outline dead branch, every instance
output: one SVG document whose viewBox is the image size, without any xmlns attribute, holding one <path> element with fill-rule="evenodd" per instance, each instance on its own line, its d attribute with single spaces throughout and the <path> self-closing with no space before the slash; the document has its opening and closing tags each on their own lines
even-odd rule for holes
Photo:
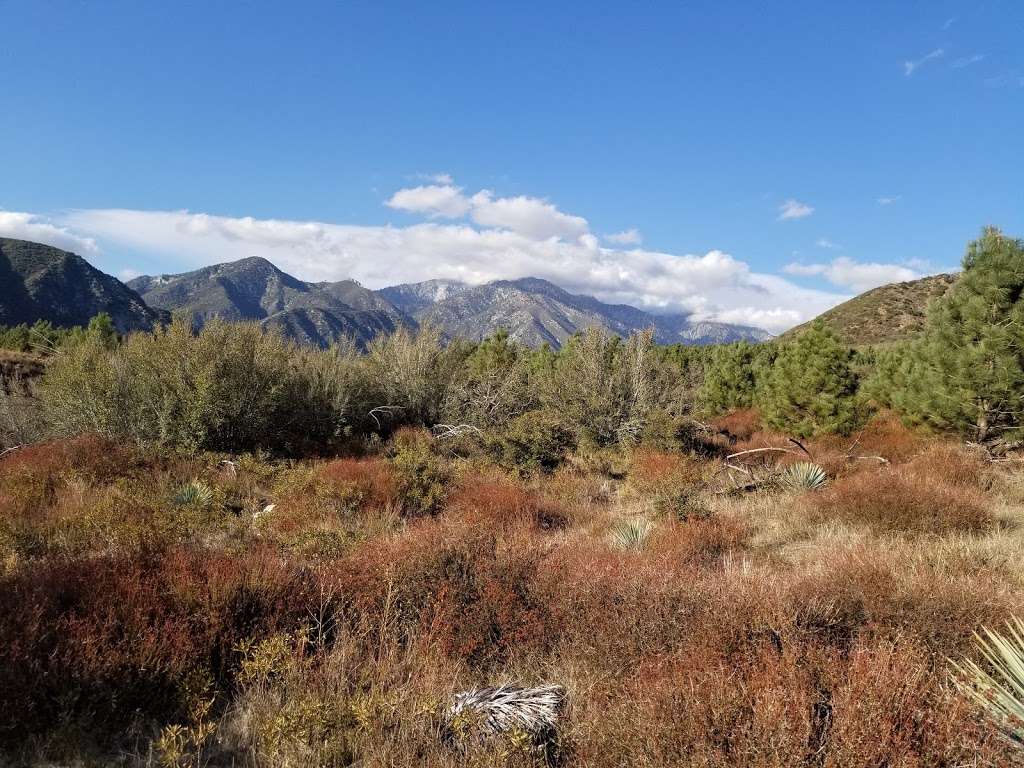
<svg viewBox="0 0 1024 768">
<path fill-rule="evenodd" d="M 19 444 L 8 448 L 0 452 L 0 458 L 7 456 L 7 455 L 25 447 L 25 444 Z"/>
<path fill-rule="evenodd" d="M 809 458 L 814 459 L 811 453 L 805 446 L 805 445 L 798 440 L 794 438 L 790 437 L 789 441 L 799 447 L 802 452 Z"/>
<path fill-rule="evenodd" d="M 749 449 L 726 456 L 726 461 L 742 456 L 756 453 L 767 452 L 777 452 L 786 453 L 794 455 L 799 455 L 797 452 L 787 448 L 775 447 L 765 447 L 759 448 Z"/>
<path fill-rule="evenodd" d="M 404 407 L 393 405 L 384 405 L 375 407 L 368 412 L 368 414 L 375 422 L 378 429 L 382 428 L 381 422 L 378 418 L 378 414 L 390 417 L 396 412 L 404 411 Z"/>
<path fill-rule="evenodd" d="M 482 436 L 481 430 L 474 426 L 469 424 L 450 425 L 446 424 L 436 424 L 433 428 L 436 432 L 436 438 L 441 439 L 456 438 L 471 432 Z"/>
</svg>

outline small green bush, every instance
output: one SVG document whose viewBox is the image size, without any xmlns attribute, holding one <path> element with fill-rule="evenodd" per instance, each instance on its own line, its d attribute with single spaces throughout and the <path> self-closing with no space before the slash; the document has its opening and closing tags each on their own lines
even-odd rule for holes
<svg viewBox="0 0 1024 768">
<path fill-rule="evenodd" d="M 527 412 L 512 420 L 504 431 L 489 440 L 489 446 L 496 460 L 506 468 L 523 472 L 552 471 L 562 464 L 567 453 L 575 447 L 575 438 L 572 432 L 564 425 L 560 415 L 550 409 L 540 409 Z"/>
<path fill-rule="evenodd" d="M 395 470 L 398 495 L 404 514 L 408 516 L 432 515 L 439 511 L 447 497 L 452 478 L 447 462 L 435 453 L 431 436 L 425 431 L 405 428 L 397 433 L 392 446 L 393 454 L 392 460 Z"/>
</svg>

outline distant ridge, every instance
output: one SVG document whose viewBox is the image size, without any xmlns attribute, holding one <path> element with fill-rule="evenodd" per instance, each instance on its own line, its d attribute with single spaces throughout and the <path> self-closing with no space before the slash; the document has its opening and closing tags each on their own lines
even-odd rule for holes
<svg viewBox="0 0 1024 768">
<path fill-rule="evenodd" d="M 591 296 L 572 294 L 546 280 L 529 277 L 516 280 L 499 280 L 474 287 L 455 281 L 434 280 L 385 288 L 377 292 L 418 321 L 434 324 L 451 336 L 477 340 L 501 328 L 507 329 L 513 339 L 533 348 L 545 343 L 557 348 L 575 333 L 586 328 L 597 327 L 622 336 L 653 327 L 656 342 L 663 344 L 681 343 L 695 345 L 723 343 L 740 340 L 763 341 L 772 338 L 768 332 L 752 327 L 711 322 L 696 322 L 681 314 L 657 315 L 626 305 L 606 304 Z"/>
<path fill-rule="evenodd" d="M 0 325 L 32 324 L 42 319 L 60 327 L 85 326 L 94 315 L 107 312 L 120 333 L 140 330 L 148 330 L 161 320 L 161 315 L 148 307 L 138 294 L 113 277 L 96 269 L 80 256 L 51 246 L 22 240 L 0 238 Z"/>
<path fill-rule="evenodd" d="M 128 283 L 150 306 L 187 316 L 197 328 L 215 317 L 230 321 L 255 321 L 283 331 L 285 335 L 300 343 L 325 347 L 347 335 L 362 347 L 379 334 L 388 334 L 403 326 L 415 326 L 414 321 L 381 296 L 351 280 L 329 283 L 307 283 L 292 277 L 264 259 L 252 257 L 229 263 L 220 264 L 181 274 L 139 277 Z"/>
</svg>

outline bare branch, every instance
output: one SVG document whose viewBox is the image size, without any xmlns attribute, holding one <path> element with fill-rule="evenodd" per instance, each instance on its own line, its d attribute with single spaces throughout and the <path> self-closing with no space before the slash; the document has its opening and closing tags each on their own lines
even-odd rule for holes
<svg viewBox="0 0 1024 768">
<path fill-rule="evenodd" d="M 404 410 L 404 407 L 393 405 L 382 405 L 371 409 L 368 413 L 369 416 L 374 419 L 378 429 L 382 428 L 382 424 L 378 417 L 378 413 L 384 416 L 392 416 L 394 412 Z"/>
<path fill-rule="evenodd" d="M 468 424 L 451 425 L 445 424 L 436 424 L 433 428 L 436 432 L 436 438 L 441 439 L 454 438 L 459 437 L 468 433 L 474 433 L 478 435 L 484 434 L 475 426 Z"/>
<path fill-rule="evenodd" d="M 794 455 L 799 455 L 799 453 L 790 449 L 778 447 L 764 447 L 745 450 L 737 453 L 731 454 L 726 457 L 727 461 L 741 456 L 764 452 L 777 452 L 786 453 Z"/>
<path fill-rule="evenodd" d="M 8 448 L 0 452 L 0 458 L 7 456 L 7 455 L 25 447 L 25 444 L 19 444 Z"/>
</svg>

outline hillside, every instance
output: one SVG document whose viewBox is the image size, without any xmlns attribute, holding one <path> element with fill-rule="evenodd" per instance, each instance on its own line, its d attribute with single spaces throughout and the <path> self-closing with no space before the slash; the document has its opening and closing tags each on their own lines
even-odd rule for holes
<svg viewBox="0 0 1024 768">
<path fill-rule="evenodd" d="M 80 256 L 53 247 L 26 241 L 0 238 L 0 325 L 31 324 L 39 320 L 46 320 L 59 327 L 86 325 L 92 317 L 101 312 L 109 313 L 119 332 L 150 329 L 161 317 L 145 304 L 138 294 L 116 279 L 94 268 Z"/>
<path fill-rule="evenodd" d="M 281 328 L 290 338 L 304 344 L 327 346 L 343 336 L 349 336 L 362 346 L 380 333 L 390 333 L 400 326 L 413 324 L 409 318 L 384 298 L 352 281 L 329 283 L 307 283 L 286 274 L 264 258 L 248 258 L 235 262 L 216 265 L 183 274 L 139 277 L 129 283 L 150 306 L 171 312 L 187 314 L 198 328 L 214 317 L 230 321 L 258 321 L 269 327 Z"/>
<path fill-rule="evenodd" d="M 545 280 L 534 278 L 524 278 L 517 280 L 500 280 L 478 286 L 470 286 L 459 282 L 434 280 L 382 289 L 379 293 L 418 321 L 435 324 L 451 337 L 479 339 L 504 327 L 515 340 L 532 347 L 547 343 L 557 349 L 577 331 L 590 327 L 598 327 L 622 336 L 648 328 L 654 328 L 657 343 L 711 344 L 746 339 L 760 342 L 771 337 L 760 329 L 714 322 L 692 322 L 684 315 L 655 315 L 631 306 L 606 304 L 590 296 L 572 294 Z"/>
<path fill-rule="evenodd" d="M 827 311 L 819 317 L 847 343 L 853 345 L 876 344 L 897 341 L 911 338 L 923 330 L 928 305 L 932 300 L 945 294 L 956 278 L 956 274 L 940 274 L 912 281 L 886 285 L 870 290 Z M 789 330 L 780 337 L 781 341 L 792 338 L 810 325 L 806 323 Z"/>
</svg>

